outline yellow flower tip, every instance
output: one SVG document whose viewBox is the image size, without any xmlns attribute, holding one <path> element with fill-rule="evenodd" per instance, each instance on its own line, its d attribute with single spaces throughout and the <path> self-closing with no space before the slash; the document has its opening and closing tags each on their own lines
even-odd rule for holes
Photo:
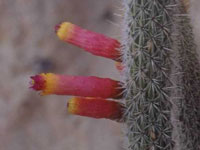
<svg viewBox="0 0 200 150">
<path fill-rule="evenodd" d="M 58 25 L 57 24 L 55 28 L 57 36 L 62 40 L 66 40 L 72 37 L 74 26 L 72 23 L 68 22 L 64 22 L 62 23 Z"/>
<path fill-rule="evenodd" d="M 68 111 L 69 113 L 74 114 L 78 113 L 78 103 L 77 102 L 79 98 L 77 97 L 73 97 L 71 98 L 70 98 L 67 104 Z"/>
<path fill-rule="evenodd" d="M 39 75 L 45 80 L 45 84 L 43 89 L 41 95 L 46 95 L 54 93 L 55 89 L 56 91 L 58 81 L 58 77 L 54 74 L 50 73 L 45 73 L 47 74 L 43 73 Z"/>
<path fill-rule="evenodd" d="M 30 85 L 33 86 L 35 85 L 35 80 L 32 79 L 30 82 Z"/>
</svg>

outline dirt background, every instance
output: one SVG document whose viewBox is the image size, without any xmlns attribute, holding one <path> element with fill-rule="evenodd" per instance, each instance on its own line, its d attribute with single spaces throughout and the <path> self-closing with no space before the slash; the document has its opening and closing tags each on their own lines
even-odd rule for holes
<svg viewBox="0 0 200 150">
<path fill-rule="evenodd" d="M 102 77 L 109 77 L 115 79 L 119 79 L 119 73 L 115 70 L 113 61 L 91 55 L 78 48 L 58 40 L 54 32 L 54 25 L 62 21 L 69 21 L 88 29 L 108 35 L 112 37 L 119 38 L 121 29 L 120 26 L 121 19 L 114 14 L 121 13 L 121 4 L 120 0 L 101 0 L 97 1 L 91 0 L 14 0 L 0 0 L 0 65 L 1 69 L 0 76 L 0 150 L 122 150 L 122 134 L 121 125 L 112 121 L 106 120 L 99 120 L 76 116 L 68 114 L 66 110 L 66 102 L 69 97 L 63 96 L 52 96 L 40 97 L 37 93 L 30 90 L 28 85 L 30 76 L 42 72 L 50 72 L 75 75 L 92 75 Z M 194 28 L 195 26 L 196 41 L 200 41 L 200 32 L 199 28 L 200 24 L 200 0 L 193 0 L 191 12 Z"/>
</svg>

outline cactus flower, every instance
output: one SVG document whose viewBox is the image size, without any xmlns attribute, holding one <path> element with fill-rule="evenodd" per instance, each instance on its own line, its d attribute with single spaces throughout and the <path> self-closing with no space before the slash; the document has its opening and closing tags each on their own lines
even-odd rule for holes
<svg viewBox="0 0 200 150">
<path fill-rule="evenodd" d="M 69 112 L 73 114 L 95 118 L 105 118 L 113 120 L 117 120 L 121 119 L 122 115 L 122 106 L 117 102 L 103 99 L 99 98 L 88 98 L 78 97 L 74 97 L 69 100 L 67 105 L 68 111 Z"/>
<path fill-rule="evenodd" d="M 104 98 L 115 98 L 113 99 L 121 98 L 123 90 L 120 82 L 107 78 L 102 78 L 91 76 L 86 77 L 82 76 L 61 75 L 50 73 L 42 73 L 31 77 L 31 88 L 37 91 L 40 91 L 42 95 L 56 94 L 57 95 L 67 95 L 80 96 L 78 97 L 74 97 L 70 99 L 67 105 L 68 109 L 70 113 L 79 115 L 84 116 L 96 118 L 105 118 L 118 121 L 122 121 L 122 110 L 123 106 L 119 103 L 115 101 L 107 100 Z M 64 41 L 75 45 L 95 55 L 104 57 L 112 59 L 117 61 L 121 61 L 119 49 L 121 44 L 116 40 L 94 32 L 89 31 L 71 23 L 67 22 L 63 22 L 55 27 L 56 33 L 59 38 Z M 120 71 L 120 63 L 116 66 Z"/>
<path fill-rule="evenodd" d="M 122 90 L 118 81 L 112 80 L 108 78 L 100 78 L 92 76 L 85 77 L 81 76 L 60 75 L 58 75 L 50 73 L 46 73 L 46 74 L 43 73 L 38 75 L 31 77 L 32 81 L 32 85 L 31 88 L 38 91 L 42 91 L 42 95 L 54 94 L 61 95 L 69 95 L 80 96 L 91 97 L 112 98 L 119 98 L 121 95 Z"/>
<path fill-rule="evenodd" d="M 115 60 L 119 60 L 120 54 L 119 50 L 120 46 L 120 43 L 116 40 L 109 37 L 107 37 L 101 34 L 90 31 L 89 31 L 71 23 L 67 22 L 63 22 L 55 27 L 56 33 L 59 38 L 64 41 L 75 45 L 95 55 L 104 57 L 109 58 Z"/>
</svg>

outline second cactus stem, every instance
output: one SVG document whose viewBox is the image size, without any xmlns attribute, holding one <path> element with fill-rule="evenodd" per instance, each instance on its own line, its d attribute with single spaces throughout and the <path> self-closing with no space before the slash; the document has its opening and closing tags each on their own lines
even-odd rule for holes
<svg viewBox="0 0 200 150">
<path fill-rule="evenodd" d="M 171 103 L 168 96 L 169 92 L 168 90 L 171 85 L 168 79 L 170 71 L 170 54 L 172 50 L 171 32 L 172 20 L 171 13 L 175 6 L 172 0 L 124 0 L 124 4 L 126 9 L 124 27 L 125 30 L 122 54 L 123 54 L 123 64 L 125 67 L 124 71 L 125 81 L 125 104 L 126 108 L 124 116 L 127 127 L 127 134 L 129 141 L 129 149 L 134 150 L 169 150 L 173 149 L 172 130 L 172 125 L 170 119 Z"/>
<path fill-rule="evenodd" d="M 175 19 L 176 31 L 176 35 L 174 39 L 176 44 L 177 49 L 176 56 L 176 61 L 179 66 L 177 72 L 181 72 L 177 78 L 178 80 L 176 81 L 180 88 L 179 97 L 181 97 L 175 101 L 178 107 L 178 113 L 177 119 L 179 123 L 178 130 L 180 146 L 181 150 L 200 150 L 200 91 L 199 93 L 200 85 L 200 66 L 198 58 L 197 49 L 196 44 L 195 46 L 193 31 L 192 27 L 190 23 L 191 22 L 187 11 L 188 6 L 189 2 L 186 0 L 178 2 L 179 6 L 177 10 L 179 14 Z"/>
</svg>

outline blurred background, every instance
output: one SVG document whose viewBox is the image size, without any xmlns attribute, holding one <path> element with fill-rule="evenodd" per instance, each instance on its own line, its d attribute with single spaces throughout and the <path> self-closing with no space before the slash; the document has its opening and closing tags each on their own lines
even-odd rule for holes
<svg viewBox="0 0 200 150">
<path fill-rule="evenodd" d="M 0 150 L 122 150 L 122 125 L 113 121 L 103 119 L 99 120 L 67 114 L 66 107 L 67 96 L 48 96 L 42 97 L 37 93 L 29 89 L 29 76 L 44 72 L 50 72 L 62 74 L 79 75 L 90 75 L 102 77 L 109 77 L 113 79 L 119 80 L 120 76 L 114 66 L 114 62 L 110 60 L 91 55 L 74 46 L 65 43 L 59 40 L 54 32 L 54 26 L 63 21 L 69 21 L 84 28 L 105 34 L 111 37 L 119 39 L 121 30 L 121 18 L 114 14 L 122 14 L 121 7 L 121 0 L 22 0 L 0 0 L 0 65 L 1 69 L 0 76 Z M 199 44 L 200 38 L 200 0 L 192 0 L 192 5 L 191 14 L 195 32 L 197 44 Z"/>
<path fill-rule="evenodd" d="M 91 55 L 74 46 L 65 43 L 59 40 L 54 31 L 54 26 L 63 21 L 68 21 L 90 30 L 108 35 L 114 38 L 119 38 L 120 32 L 120 18 L 113 14 L 120 13 L 121 4 L 119 0 L 103 0 L 99 1 L 91 0 L 0 0 L 0 65 L 1 69 L 0 76 L 0 150 L 105 150 L 118 150 L 122 149 L 122 133 L 120 124 L 113 121 L 103 119 L 99 120 L 76 116 L 68 114 L 66 108 L 67 96 L 41 96 L 37 93 L 29 89 L 29 76 L 44 72 L 51 72 L 60 74 L 81 75 L 90 75 L 102 77 L 109 77 L 115 79 L 120 79 L 119 74 L 115 69 L 113 61 Z"/>
</svg>

